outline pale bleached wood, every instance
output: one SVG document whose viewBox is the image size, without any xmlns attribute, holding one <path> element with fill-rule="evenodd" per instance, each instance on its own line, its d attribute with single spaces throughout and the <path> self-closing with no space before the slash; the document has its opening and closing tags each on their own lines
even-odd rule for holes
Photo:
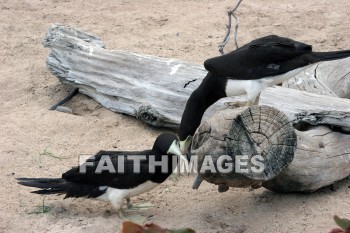
<svg viewBox="0 0 350 233">
<path fill-rule="evenodd" d="M 350 129 L 350 100 L 348 99 L 326 96 L 291 89 L 282 87 L 271 87 L 265 89 L 260 96 L 259 105 L 265 105 L 272 106 L 284 112 L 294 124 L 302 122 L 314 125 L 324 125 L 322 124 L 341 127 L 345 130 Z"/>
<path fill-rule="evenodd" d="M 287 151 L 282 149 L 284 145 L 292 146 L 294 142 L 289 140 L 290 136 L 286 137 L 286 133 L 267 121 L 257 121 L 247 126 L 254 128 L 254 125 L 260 125 L 257 129 L 268 129 L 275 134 L 276 138 L 270 137 L 263 137 L 267 133 L 263 130 L 260 138 L 259 130 L 251 130 L 243 128 L 239 131 L 232 131 L 232 126 L 237 120 L 238 115 L 247 108 L 242 108 L 238 109 L 228 109 L 220 111 L 215 114 L 202 124 L 197 130 L 193 138 L 192 151 L 193 156 L 198 156 L 199 163 L 203 162 L 203 157 L 210 154 L 215 162 L 219 156 L 228 154 L 232 156 L 228 151 L 232 151 L 235 148 L 246 148 L 247 141 L 252 143 L 248 145 L 261 149 L 255 150 L 260 154 L 264 151 L 269 151 L 275 143 L 281 146 L 280 153 L 276 153 L 269 157 L 264 154 L 264 158 L 270 158 L 265 164 L 276 169 L 272 172 L 268 170 L 261 175 L 252 173 L 246 173 L 214 174 L 208 173 L 199 175 L 203 179 L 219 186 L 218 190 L 221 192 L 223 187 L 244 187 L 257 185 L 262 183 L 262 186 L 276 192 L 312 192 L 318 189 L 332 184 L 350 175 L 350 134 L 333 131 L 330 126 L 311 126 L 305 131 L 294 130 L 297 136 L 297 141 L 293 160 L 286 169 L 281 162 L 288 162 L 289 155 Z M 253 131 L 256 139 L 264 138 L 270 142 L 267 144 L 261 143 L 259 140 L 255 141 L 248 140 L 243 136 L 241 141 L 235 141 L 234 138 L 241 134 L 248 135 Z M 279 114 L 274 113 L 273 117 L 267 113 L 267 119 L 273 119 L 272 122 L 276 122 L 279 118 Z M 256 115 L 252 112 L 252 118 L 257 119 Z M 198 188 L 199 184 L 195 183 L 194 188 Z M 245 150 L 250 155 L 249 150 Z"/>
<path fill-rule="evenodd" d="M 153 56 L 113 50 L 106 50 L 97 38 L 75 29 L 56 24 L 50 28 L 44 41 L 44 47 L 51 48 L 51 52 L 47 60 L 48 69 L 63 82 L 79 89 L 79 91 L 93 98 L 107 108 L 114 111 L 139 117 L 151 125 L 166 127 L 178 127 L 187 100 L 192 91 L 197 88 L 206 73 L 203 66 L 174 59 L 169 59 Z"/>
<path fill-rule="evenodd" d="M 103 41 L 99 38 L 89 33 L 67 26 L 59 24 L 53 24 L 47 32 L 43 41 L 44 46 L 48 46 L 54 42 L 54 41 L 62 39 L 63 40 L 58 43 L 61 43 L 63 47 L 67 46 L 68 47 L 74 47 L 75 45 L 74 43 L 70 44 L 68 38 L 76 38 L 83 41 L 100 48 L 105 48 Z M 66 40 L 66 44 L 61 42 L 63 42 L 65 40 L 64 38 L 68 39 Z"/>
<path fill-rule="evenodd" d="M 297 148 L 293 162 L 289 165 L 287 169 L 274 179 L 263 183 L 263 186 L 273 191 L 282 192 L 311 192 L 334 183 L 349 176 L 350 174 L 350 134 L 344 134 L 332 131 L 328 126 L 318 126 L 302 132 L 296 131 L 298 138 L 298 143 Z"/>
<path fill-rule="evenodd" d="M 350 98 L 350 58 L 346 58 L 344 59 L 336 60 L 327 62 L 323 62 L 315 64 L 299 74 L 283 83 L 283 86 L 290 88 L 317 94 L 345 98 Z"/>
</svg>

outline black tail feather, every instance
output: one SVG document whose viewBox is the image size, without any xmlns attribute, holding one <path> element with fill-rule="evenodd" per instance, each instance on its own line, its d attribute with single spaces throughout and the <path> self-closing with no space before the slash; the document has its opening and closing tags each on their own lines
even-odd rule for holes
<svg viewBox="0 0 350 233">
<path fill-rule="evenodd" d="M 321 52 L 316 52 L 312 53 L 315 54 L 320 60 L 321 61 L 329 61 L 334 60 L 341 59 L 345 58 L 350 57 L 350 50 L 344 50 L 342 51 Z"/>
<path fill-rule="evenodd" d="M 43 195 L 59 194 L 65 194 L 65 192 L 61 189 L 39 189 L 41 190 L 32 191 L 31 193 Z"/>
<path fill-rule="evenodd" d="M 31 193 L 39 194 L 43 195 L 56 194 L 66 194 L 65 198 L 74 197 L 83 197 L 94 198 L 99 196 L 105 193 L 106 189 L 100 189 L 98 185 L 90 185 L 86 184 L 69 182 L 61 178 L 17 178 L 18 184 L 30 187 L 39 188 L 39 190 L 33 191 Z"/>
<path fill-rule="evenodd" d="M 66 182 L 64 179 L 58 178 L 17 178 L 19 184 L 30 187 L 40 188 L 41 190 L 34 191 L 31 193 L 42 194 L 54 194 L 65 193 L 65 186 Z"/>
</svg>

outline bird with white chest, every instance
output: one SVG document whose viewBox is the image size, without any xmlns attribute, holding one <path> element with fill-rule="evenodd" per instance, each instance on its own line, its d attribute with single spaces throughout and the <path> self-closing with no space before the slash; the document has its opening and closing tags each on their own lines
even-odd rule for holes
<svg viewBox="0 0 350 233">
<path fill-rule="evenodd" d="M 200 123 L 206 109 L 220 99 L 225 97 L 242 95 L 247 94 L 247 105 L 251 105 L 256 102 L 260 93 L 264 88 L 281 83 L 295 76 L 315 63 L 345 58 L 350 56 L 350 50 L 326 52 L 313 52 L 311 45 L 300 42 L 288 38 L 271 35 L 254 40 L 238 49 L 227 54 L 209 59 L 204 62 L 204 66 L 208 72 L 207 76 L 203 80 L 197 89 L 193 92 L 188 100 L 181 120 L 179 133 L 180 141 L 180 148 L 183 154 L 187 154 L 191 145 L 192 137 Z"/>
<path fill-rule="evenodd" d="M 174 134 L 168 133 L 163 133 L 157 137 L 151 150 L 139 151 L 101 151 L 87 160 L 81 166 L 75 167 L 62 174 L 62 178 L 18 178 L 18 183 L 25 186 L 40 188 L 33 193 L 45 195 L 52 194 L 65 194 L 65 198 L 77 198 L 82 197 L 91 198 L 95 198 L 99 200 L 109 201 L 112 205 L 119 213 L 120 217 L 123 218 L 124 214 L 122 207 L 125 199 L 139 195 L 152 189 L 166 180 L 172 173 L 177 165 L 180 154 L 178 139 Z"/>
</svg>

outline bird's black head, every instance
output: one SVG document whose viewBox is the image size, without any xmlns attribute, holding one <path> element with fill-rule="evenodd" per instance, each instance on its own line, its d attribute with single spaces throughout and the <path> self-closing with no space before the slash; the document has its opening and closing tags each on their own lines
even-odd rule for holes
<svg viewBox="0 0 350 233">
<path fill-rule="evenodd" d="M 181 153 L 179 147 L 178 139 L 174 134 L 170 133 L 163 133 L 159 135 L 155 141 L 153 146 L 153 150 L 155 150 L 161 154 L 162 155 L 168 154 L 171 155 L 180 155 Z"/>
</svg>

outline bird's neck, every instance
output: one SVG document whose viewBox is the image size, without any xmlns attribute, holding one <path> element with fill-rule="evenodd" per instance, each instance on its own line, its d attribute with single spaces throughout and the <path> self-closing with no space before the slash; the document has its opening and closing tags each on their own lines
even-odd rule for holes
<svg viewBox="0 0 350 233">
<path fill-rule="evenodd" d="M 189 135 L 193 136 L 196 130 L 200 124 L 203 116 L 207 108 L 211 106 L 217 100 L 213 101 L 209 101 L 207 100 L 204 92 L 200 92 L 197 90 L 192 93 L 186 105 L 186 107 L 181 120 L 179 135 L 180 141 L 184 141 Z"/>
<path fill-rule="evenodd" d="M 168 155 L 164 154 L 166 155 L 162 155 L 156 159 L 158 162 L 162 161 L 161 164 L 163 165 L 158 164 L 158 166 L 155 166 L 155 173 L 153 174 L 156 174 L 152 179 L 154 182 L 161 183 L 165 181 L 172 173 L 175 169 L 177 165 L 178 161 L 178 156 L 176 155 Z M 161 169 L 163 168 L 164 170 Z"/>
<path fill-rule="evenodd" d="M 203 80 L 199 87 L 192 93 L 186 105 L 185 110 L 183 114 L 180 126 L 180 131 L 179 133 L 180 141 L 184 141 L 189 135 L 193 136 L 198 126 L 199 126 L 206 109 L 216 102 L 218 100 L 224 97 L 226 97 L 225 88 L 227 81 L 226 77 L 215 75 L 210 72 L 208 72 L 207 76 Z"/>
</svg>

